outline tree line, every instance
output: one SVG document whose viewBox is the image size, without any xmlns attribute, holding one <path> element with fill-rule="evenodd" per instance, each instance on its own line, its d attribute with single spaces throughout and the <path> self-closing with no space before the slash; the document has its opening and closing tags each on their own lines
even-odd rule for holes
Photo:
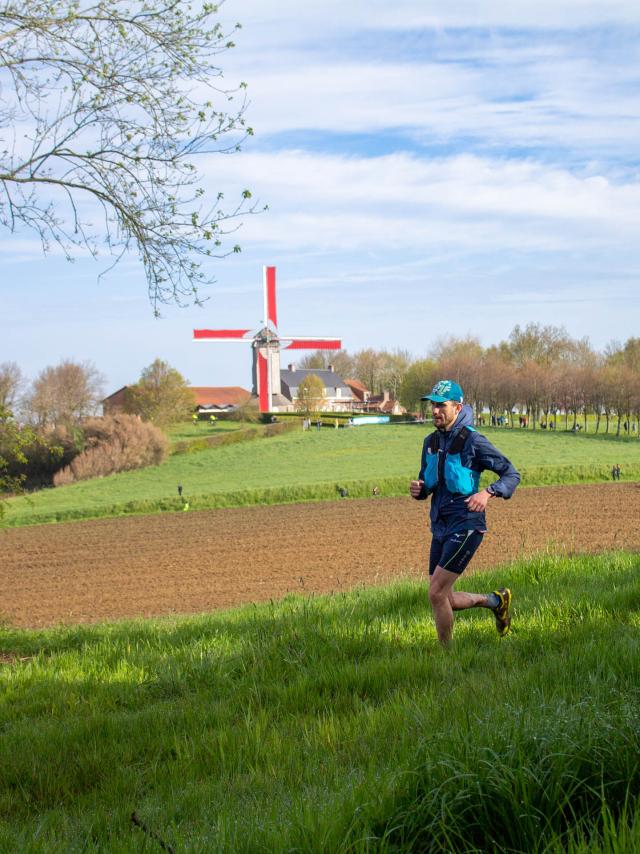
<svg viewBox="0 0 640 854">
<path fill-rule="evenodd" d="M 5 419 L 9 416 L 41 434 L 60 428 L 75 429 L 87 418 L 98 414 L 104 396 L 105 378 L 91 362 L 76 362 L 72 360 L 64 360 L 57 365 L 45 367 L 30 384 L 15 361 L 0 363 L 0 407 L 4 412 Z M 143 369 L 137 382 L 127 387 L 123 411 L 163 428 L 188 418 L 194 409 L 195 399 L 186 379 L 165 361 L 159 358 Z"/>
<path fill-rule="evenodd" d="M 487 411 L 492 419 L 502 416 L 512 427 L 517 413 L 526 414 L 532 430 L 559 418 L 565 429 L 587 428 L 589 420 L 594 420 L 596 431 L 621 433 L 640 421 L 640 338 L 630 337 L 625 343 L 611 342 L 602 353 L 595 350 L 586 338 L 573 339 L 563 327 L 531 323 L 523 327 L 515 326 L 506 340 L 484 348 L 477 337 L 450 337 L 438 340 L 426 357 L 414 359 L 405 349 L 391 351 L 366 348 L 351 354 L 344 349 L 336 352 L 316 351 L 300 361 L 301 368 L 326 369 L 330 363 L 339 377 L 358 380 L 374 395 L 386 390 L 412 413 L 425 408 L 420 398 L 443 376 L 458 381 L 478 417 Z M 8 415 L 41 433 L 60 427 L 72 429 L 97 412 L 103 396 L 104 377 L 92 364 L 65 360 L 58 365 L 43 369 L 29 385 L 15 362 L 0 363 L 0 405 L 5 422 Z M 161 427 L 185 419 L 193 410 L 194 400 L 186 379 L 166 362 L 158 358 L 142 371 L 138 381 L 127 388 L 125 410 Z"/>
<path fill-rule="evenodd" d="M 527 424 L 532 430 L 553 423 L 566 429 L 586 429 L 593 418 L 596 431 L 621 433 L 638 427 L 640 419 L 640 338 L 631 337 L 623 343 L 612 341 L 602 353 L 594 349 L 587 338 L 574 339 L 563 327 L 530 323 L 523 327 L 516 325 L 506 340 L 484 348 L 477 337 L 449 337 L 438 340 L 426 357 L 414 359 L 404 350 L 387 351 L 368 348 L 351 354 L 344 350 L 329 354 L 319 350 L 302 361 L 300 367 L 321 369 L 331 363 L 340 377 L 360 380 L 373 395 L 387 389 L 412 413 L 425 408 L 421 398 L 441 377 L 453 379 L 463 387 L 466 401 L 473 406 L 477 418 L 488 411 L 490 419 L 503 417 L 512 427 L 519 413 L 527 415 Z"/>
<path fill-rule="evenodd" d="M 143 370 L 138 382 L 127 388 L 123 413 L 96 418 L 103 396 L 104 378 L 92 363 L 64 360 L 58 365 L 45 367 L 30 384 L 15 361 L 0 363 L 0 496 L 51 484 L 56 485 L 158 463 L 167 455 L 168 444 L 161 428 L 186 419 L 194 411 L 195 399 L 183 376 L 161 359 L 157 359 Z M 4 510 L 0 499 L 0 518 Z"/>
</svg>

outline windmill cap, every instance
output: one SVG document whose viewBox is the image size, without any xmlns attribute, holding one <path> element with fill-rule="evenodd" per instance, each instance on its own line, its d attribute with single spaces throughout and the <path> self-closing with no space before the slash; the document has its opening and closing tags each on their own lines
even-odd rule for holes
<svg viewBox="0 0 640 854">
<path fill-rule="evenodd" d="M 432 402 L 439 403 L 450 401 L 461 403 L 463 402 L 463 391 L 459 384 L 451 380 L 440 380 L 434 386 L 431 392 L 420 399 L 424 400 L 428 400 Z"/>
</svg>

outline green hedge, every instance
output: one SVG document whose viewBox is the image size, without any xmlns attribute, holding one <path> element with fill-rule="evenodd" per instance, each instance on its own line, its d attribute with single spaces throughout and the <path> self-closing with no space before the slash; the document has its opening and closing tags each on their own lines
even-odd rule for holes
<svg viewBox="0 0 640 854">
<path fill-rule="evenodd" d="M 287 432 L 297 428 L 299 424 L 276 422 L 247 428 L 211 436 L 202 437 L 191 440 L 183 440 L 175 443 L 172 449 L 172 454 L 183 454 L 201 451 L 220 446 L 250 441 L 259 438 L 267 438 Z"/>
<path fill-rule="evenodd" d="M 528 467 L 521 469 L 522 485 L 527 486 L 536 486 L 606 482 L 611 481 L 611 465 L 569 465 L 565 466 L 550 466 Z M 631 481 L 640 480 L 640 464 L 629 464 L 624 466 L 621 472 L 621 481 Z"/>
</svg>

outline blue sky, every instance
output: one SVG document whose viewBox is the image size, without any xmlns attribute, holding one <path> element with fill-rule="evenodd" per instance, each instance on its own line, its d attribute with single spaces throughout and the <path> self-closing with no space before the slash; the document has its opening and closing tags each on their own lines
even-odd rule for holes
<svg viewBox="0 0 640 854">
<path fill-rule="evenodd" d="M 442 334 L 476 334 L 485 345 L 504 339 L 515 325 L 533 321 L 563 325 L 575 337 L 588 336 L 596 348 L 640 332 L 640 148 L 640 4 L 620 0 L 522 3 L 411 0 L 381 1 L 226 0 L 220 13 L 226 21 L 243 23 L 233 51 L 220 57 L 227 84 L 247 80 L 251 102 L 247 118 L 256 131 L 239 155 L 202 157 L 200 164 L 211 192 L 249 189 L 270 211 L 245 220 L 236 237 L 244 251 L 218 263 L 204 309 L 167 307 L 160 321 L 153 318 L 138 261 L 129 257 L 99 282 L 96 276 L 107 264 L 80 258 L 72 265 L 55 255 L 44 258 L 33 235 L 1 233 L 0 361 L 16 360 L 28 377 L 66 357 L 92 362 L 105 374 L 107 393 L 133 381 L 156 356 L 166 359 L 195 385 L 250 385 L 250 346 L 191 343 L 193 327 L 257 327 L 262 319 L 262 264 L 277 266 L 279 325 L 282 334 L 339 336 L 350 352 L 366 346 L 407 349 L 422 356 Z"/>
</svg>

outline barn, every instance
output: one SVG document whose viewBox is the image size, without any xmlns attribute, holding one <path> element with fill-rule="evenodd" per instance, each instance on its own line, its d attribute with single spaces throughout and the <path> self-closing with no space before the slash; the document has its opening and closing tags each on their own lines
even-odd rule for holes
<svg viewBox="0 0 640 854">
<path fill-rule="evenodd" d="M 189 386 L 194 395 L 196 404 L 195 411 L 204 415 L 216 414 L 233 410 L 250 402 L 253 396 L 249 390 L 237 386 L 225 387 L 201 387 Z M 104 399 L 102 403 L 104 415 L 111 415 L 125 411 L 125 402 L 128 386 L 124 386 Z"/>
<path fill-rule="evenodd" d="M 237 386 L 225 387 L 199 387 L 191 386 L 190 389 L 194 394 L 196 401 L 196 411 L 201 414 L 217 414 L 223 412 L 228 412 L 247 404 L 252 400 L 253 396 L 249 390 Z"/>
</svg>

